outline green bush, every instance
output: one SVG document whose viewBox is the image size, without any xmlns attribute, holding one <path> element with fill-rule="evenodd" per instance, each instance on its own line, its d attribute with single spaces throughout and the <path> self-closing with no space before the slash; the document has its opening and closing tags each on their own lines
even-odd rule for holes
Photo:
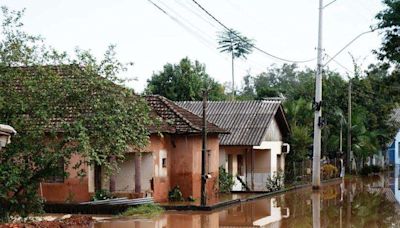
<svg viewBox="0 0 400 228">
<path fill-rule="evenodd" d="M 160 214 L 164 212 L 164 209 L 161 207 L 157 205 L 153 204 L 144 204 L 146 205 L 142 205 L 135 207 L 131 207 L 121 214 L 121 216 L 141 216 L 152 217 Z"/>
<path fill-rule="evenodd" d="M 370 174 L 379 173 L 381 171 L 381 167 L 380 167 L 376 165 L 371 165 L 369 166 L 367 165 L 363 167 L 360 171 L 360 175 L 364 176 L 368 176 Z"/>
<path fill-rule="evenodd" d="M 113 197 L 111 193 L 107 190 L 103 189 L 99 190 L 98 189 L 95 193 L 95 194 L 92 199 L 94 201 L 101 200 L 112 199 Z"/>
<path fill-rule="evenodd" d="M 279 190 L 283 189 L 284 179 L 284 173 L 280 171 L 276 172 L 274 172 L 274 174 L 268 176 L 267 178 L 266 187 L 269 192 L 279 191 Z"/>
<path fill-rule="evenodd" d="M 179 187 L 180 186 L 175 186 L 174 188 L 169 191 L 168 196 L 169 201 L 173 202 L 184 201 L 184 199 L 181 191 Z"/>
<path fill-rule="evenodd" d="M 229 174 L 223 167 L 224 166 L 220 166 L 219 169 L 219 191 L 222 193 L 229 193 L 231 190 L 234 184 L 234 182 L 233 175 Z"/>
</svg>

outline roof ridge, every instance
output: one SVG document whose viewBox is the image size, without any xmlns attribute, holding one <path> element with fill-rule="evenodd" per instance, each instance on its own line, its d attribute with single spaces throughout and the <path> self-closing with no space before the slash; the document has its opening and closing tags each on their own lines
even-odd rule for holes
<svg viewBox="0 0 400 228">
<path fill-rule="evenodd" d="M 201 131 L 202 129 L 196 126 L 194 126 L 192 122 L 191 122 L 187 119 L 172 106 L 171 103 L 173 103 L 173 102 L 165 97 L 164 97 L 160 95 L 153 95 L 156 96 L 169 108 L 178 116 L 191 127 L 197 130 Z M 189 112 L 191 113 L 194 115 L 196 115 L 192 113 L 193 112 Z M 188 111 L 187 109 L 184 110 Z M 179 105 L 178 107 L 180 107 Z"/>
<path fill-rule="evenodd" d="M 207 101 L 207 103 L 280 103 L 281 105 L 282 101 L 281 100 L 273 99 L 265 99 L 261 100 L 233 100 L 235 101 L 230 100 L 212 101 Z M 174 103 L 199 103 L 203 101 L 188 101 L 182 100 L 184 101 L 174 101 Z"/>
</svg>

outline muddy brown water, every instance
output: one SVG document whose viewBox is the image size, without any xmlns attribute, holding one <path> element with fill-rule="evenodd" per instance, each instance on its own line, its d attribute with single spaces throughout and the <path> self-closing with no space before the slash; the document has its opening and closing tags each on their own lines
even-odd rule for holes
<svg viewBox="0 0 400 228">
<path fill-rule="evenodd" d="M 390 176 L 377 176 L 379 177 L 359 178 L 327 184 L 319 191 L 314 191 L 310 188 L 300 189 L 271 197 L 265 198 L 231 206 L 217 211 L 209 212 L 167 212 L 158 217 L 150 219 L 128 218 L 119 218 L 93 224 L 97 228 L 165 228 L 224 227 L 400 227 L 400 211 L 391 188 Z"/>
</svg>

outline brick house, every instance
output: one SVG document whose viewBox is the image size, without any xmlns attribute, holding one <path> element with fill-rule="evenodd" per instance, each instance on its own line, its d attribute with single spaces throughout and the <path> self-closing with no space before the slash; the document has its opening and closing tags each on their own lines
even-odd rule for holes
<svg viewBox="0 0 400 228">
<path fill-rule="evenodd" d="M 114 193 L 121 196 L 136 197 L 138 193 L 139 196 L 152 195 L 156 201 L 160 202 L 167 201 L 168 197 L 168 191 L 174 187 L 179 186 L 185 199 L 190 196 L 196 199 L 200 199 L 201 167 L 201 150 L 202 140 L 201 136 L 202 122 L 202 118 L 177 105 L 166 98 L 158 95 L 154 95 L 145 97 L 152 110 L 152 114 L 161 120 L 161 124 L 156 127 L 151 127 L 151 132 L 149 145 L 141 151 L 128 151 L 125 161 L 120 164 L 120 170 L 113 175 L 109 176 L 103 175 L 101 179 L 101 188 L 106 189 L 115 189 Z M 208 123 L 208 149 L 206 170 L 211 176 L 207 181 L 206 189 L 208 198 L 211 201 L 217 197 L 218 190 L 219 142 L 218 134 L 227 132 L 211 123 Z M 96 178 L 100 178 L 101 175 L 96 175 L 96 170 L 92 168 L 89 171 L 89 193 L 93 194 L 96 189 L 100 189 L 100 186 L 96 186 Z M 110 186 L 113 183 L 115 187 Z"/>
<path fill-rule="evenodd" d="M 138 150 L 128 148 L 125 159 L 120 165 L 118 171 L 110 174 L 105 173 L 102 167 L 90 167 L 83 163 L 79 169 L 87 174 L 82 176 L 73 167 L 83 159 L 80 155 L 74 154 L 69 161 L 60 161 L 59 168 L 67 173 L 67 176 L 55 176 L 41 182 L 38 191 L 42 198 L 48 202 L 81 202 L 89 200 L 96 190 L 105 189 L 121 196 L 135 197 L 152 195 L 157 202 L 167 201 L 169 189 L 179 186 L 185 198 L 189 197 L 200 198 L 201 152 L 202 138 L 201 140 L 202 118 L 181 107 L 161 96 L 146 96 L 145 98 L 151 110 L 150 116 L 161 121 L 153 126 L 148 126 L 149 136 L 148 147 Z M 215 198 L 218 191 L 219 139 L 218 134 L 228 132 L 208 122 L 208 139 L 207 172 L 212 176 L 207 181 L 206 189 L 208 199 L 211 200 Z M 59 137 L 63 137 L 63 133 L 58 127 L 64 122 L 72 123 L 77 118 L 74 114 L 74 108 L 59 102 L 60 109 L 68 111 L 66 119 L 60 118 L 54 118 L 46 128 L 57 131 Z M 56 73 L 64 80 L 77 80 L 68 66 L 45 66 L 44 68 L 51 70 Z M 32 76 L 40 73 L 33 67 L 26 67 L 20 69 Z M 15 87 L 18 91 L 22 91 L 22 84 L 17 81 Z M 81 87 L 86 85 L 81 79 L 76 84 Z M 17 131 L 23 132 L 22 128 Z"/>
</svg>

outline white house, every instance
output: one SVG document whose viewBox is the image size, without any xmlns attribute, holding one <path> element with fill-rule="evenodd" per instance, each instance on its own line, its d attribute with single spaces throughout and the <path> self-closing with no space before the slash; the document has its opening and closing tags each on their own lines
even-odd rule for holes
<svg viewBox="0 0 400 228">
<path fill-rule="evenodd" d="M 207 120 L 230 132 L 230 134 L 220 135 L 220 166 L 223 166 L 231 174 L 235 176 L 235 184 L 232 190 L 265 190 L 267 178 L 285 169 L 285 157 L 290 149 L 289 145 L 284 141 L 290 131 L 290 129 L 280 100 L 272 99 L 270 100 L 244 101 L 212 101 L 208 102 L 207 115 Z M 199 115 L 202 113 L 202 102 L 192 101 L 177 102 L 177 104 Z"/>
</svg>

